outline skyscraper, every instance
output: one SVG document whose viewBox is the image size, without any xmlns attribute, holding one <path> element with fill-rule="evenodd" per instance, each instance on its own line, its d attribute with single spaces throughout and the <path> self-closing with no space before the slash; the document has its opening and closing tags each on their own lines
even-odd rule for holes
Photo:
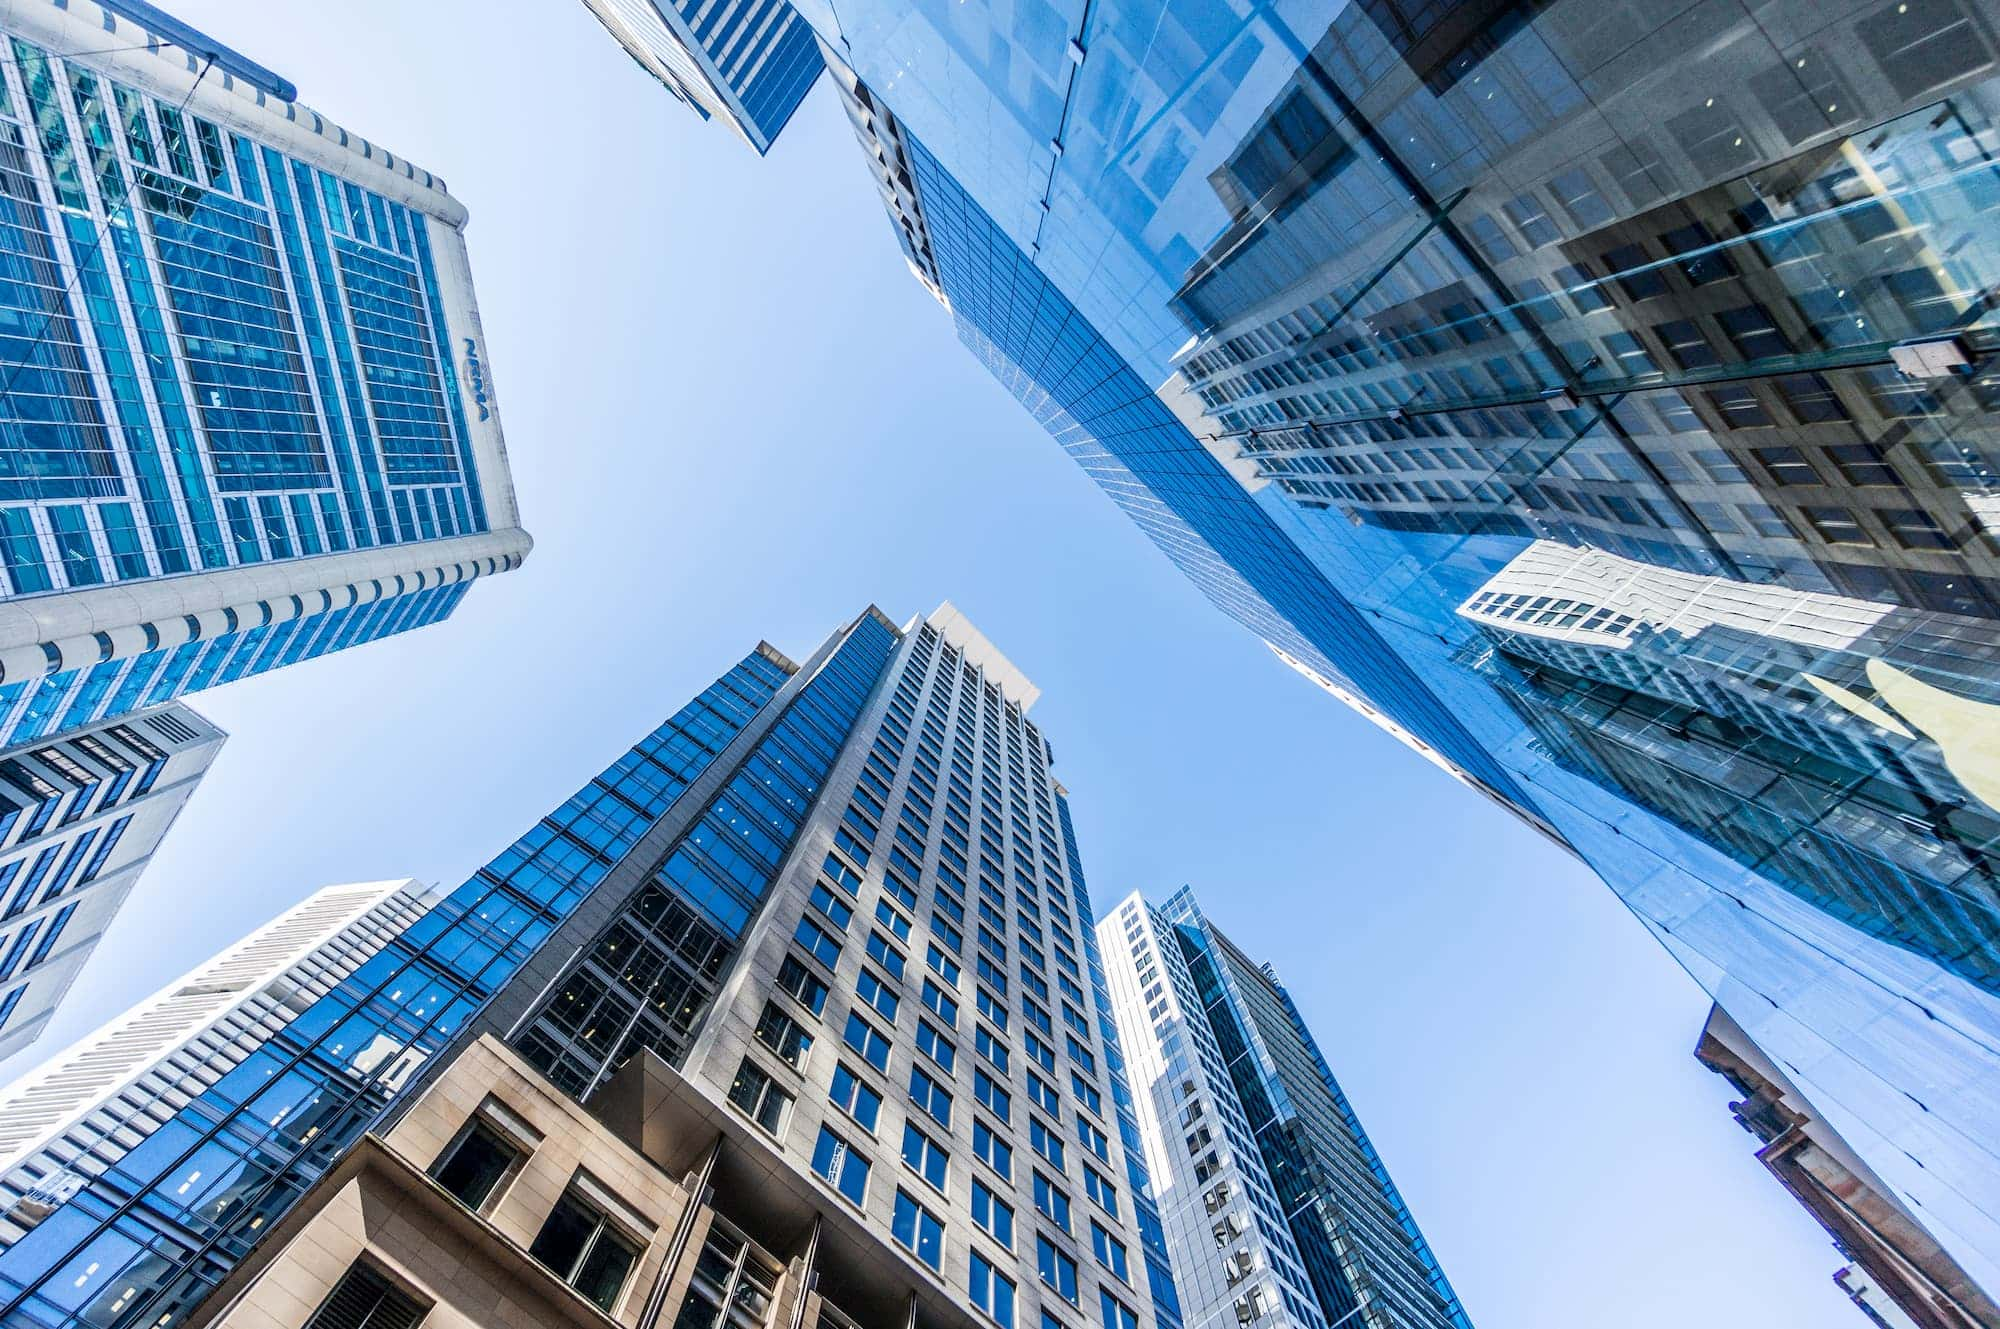
<svg viewBox="0 0 2000 1329">
<path fill-rule="evenodd" d="M 1028 714 L 1038 689 L 950 605 L 900 628 L 871 607 L 799 664 L 764 644 L 334 989 L 255 1043 L 242 1062 L 0 1255 L 0 1320 L 46 1326 L 180 1323 L 318 1178 L 389 1163 L 374 1143 L 347 1153 L 371 1126 L 409 1161 L 408 1113 L 440 1113 L 480 1084 L 531 1077 L 536 1101 L 585 1132 L 569 1100 L 610 1113 L 625 1094 L 654 1104 L 619 1138 L 655 1149 L 651 1167 L 708 1149 L 688 1121 L 722 1123 L 731 1164 L 817 1206 L 830 1233 L 902 1252 L 889 1265 L 918 1304 L 969 1307 L 1002 1327 L 1181 1324 L 1107 994 L 1065 790 L 1050 775 L 1051 747 Z M 636 1313 L 629 1263 L 614 1240 L 594 1262 L 580 1247 L 535 1255 L 607 1310 Z M 578 1191 L 579 1224 L 630 1208 L 599 1177 Z M 716 1199 L 756 1227 L 756 1189 Z M 500 1148 L 537 1135 L 499 1116 Z M 550 1219 L 555 1193 L 532 1216 L 510 1206 L 508 1224 Z"/>
<path fill-rule="evenodd" d="M 961 338 L 1201 589 L 1299 669 L 1576 852 L 1827 1113 L 1982 1284 L 2000 1285 L 2000 1221 L 1976 1197 L 2000 1193 L 2000 1115 L 1981 1086 L 2000 1077 L 1993 664 L 1985 652 L 2000 616 L 2000 481 L 1990 309 L 2000 36 L 1987 9 L 1957 0 L 1840 0 L 1780 22 L 1748 3 L 1609 11 L 1594 2 L 1225 6 L 1109 0 L 1020 21 L 957 3 L 803 0 L 912 269 L 947 309 Z M 1642 641 L 1549 663 L 1521 624 L 1574 598 L 1533 577 L 1570 575 L 1548 546 L 1643 567 L 1638 594 L 1671 597 L 1702 578 L 1733 588 L 1730 619 L 1693 634 L 1652 618 Z M 1884 662 L 1885 638 L 1904 622 L 1931 634 Z M 1806 611 L 1834 613 L 1815 645 L 1796 631 Z"/>
<path fill-rule="evenodd" d="M 18 1052 L 37 1038 L 223 744 L 223 732 L 183 705 L 171 704 L 110 721 L 101 721 L 52 739 L 0 753 L 0 1057 Z"/>
<path fill-rule="evenodd" d="M 517 566 L 531 544 L 519 524 L 462 236 L 467 213 L 432 174 L 296 104 L 282 79 L 169 19 L 154 33 L 133 18 L 149 5 L 32 2 L 8 10 L 0 110 L 0 376 L 0 746 L 22 742 L 446 617 L 475 578 Z"/>
<path fill-rule="evenodd" d="M 262 1037 L 339 983 L 424 912 L 423 889 L 411 881 L 326 887 L 0 1089 L 0 1243 L 12 1243 L 51 1206 L 121 1159 L 172 1114 L 241 1063 Z"/>
<path fill-rule="evenodd" d="M 824 68 L 814 33 L 786 0 L 585 0 L 586 6 L 643 69 L 704 119 L 719 118 L 759 153 L 766 153 Z"/>
<path fill-rule="evenodd" d="M 1190 1329 L 1215 1329 L 1267 1320 L 1286 1329 L 1350 1325 L 1379 1329 L 1470 1329 L 1457 1297 L 1285 990 L 1268 966 L 1257 966 L 1214 927 L 1185 886 L 1157 910 L 1135 892 L 1107 914 L 1096 929 L 1179 1288 Z"/>
</svg>

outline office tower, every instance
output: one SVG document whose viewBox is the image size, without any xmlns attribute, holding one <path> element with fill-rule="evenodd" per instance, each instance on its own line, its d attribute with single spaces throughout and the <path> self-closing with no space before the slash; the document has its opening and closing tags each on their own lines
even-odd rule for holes
<svg viewBox="0 0 2000 1329">
<path fill-rule="evenodd" d="M 172 1115 L 240 1064 L 262 1039 L 345 978 L 424 912 L 424 890 L 411 880 L 325 887 L 0 1089 L 0 1245 L 11 1243 L 58 1202 L 119 1161 Z"/>
<path fill-rule="evenodd" d="M 1201 911 L 1190 888 L 1183 887 L 1157 910 L 1134 891 L 1098 924 L 1097 934 L 1186 1320 L 1191 1329 L 1212 1329 L 1267 1320 L 1286 1329 L 1355 1325 L 1378 1329 L 1470 1329 L 1461 1305 L 1284 987 L 1269 967 L 1251 962 Z"/>
<path fill-rule="evenodd" d="M 0 753 L 0 1057 L 21 1051 L 39 1035 L 222 745 L 224 733 L 185 706 L 169 704 Z"/>
<path fill-rule="evenodd" d="M 970 5 L 803 0 L 910 265 L 947 310 L 961 339 L 1205 593 L 1297 667 L 1574 850 L 1817 1104 L 1981 1284 L 2000 1286 L 2000 1119 L 1985 1085 L 2000 1076 L 2000 919 L 1990 643 L 2000 612 L 2000 506 L 1991 315 L 2000 36 L 1989 8 L 1952 0 L 1837 0 L 1781 20 L 1738 0 L 1685 10 L 1591 2 L 1215 6 L 1111 0 L 1018 23 Z M 1737 608 L 1699 632 L 1650 618 L 1643 642 L 1556 668 L 1515 628 L 1571 596 L 1532 577 L 1568 575 L 1547 545 L 1644 565 L 1643 596 L 1672 598 L 1703 577 L 1733 586 Z M 1838 604 L 1853 638 L 1839 651 L 1783 616 Z M 1502 588 L 1528 599 L 1506 625 L 1468 604 Z M 1881 659 L 1900 622 L 1936 636 Z"/>
<path fill-rule="evenodd" d="M 504 1195 L 503 1228 L 563 1220 L 535 1257 L 627 1323 L 659 1311 L 637 1266 L 643 1232 L 602 1247 L 602 1219 L 658 1206 L 642 1186 L 679 1184 L 704 1158 L 734 1181 L 713 1202 L 739 1232 L 724 1271 L 814 1255 L 809 1233 L 775 1229 L 803 1203 L 827 1242 L 828 1296 L 862 1310 L 844 1276 L 939 1325 L 976 1312 L 999 1325 L 1179 1329 L 1177 1304 L 1117 1044 L 1066 794 L 1050 773 L 1051 747 L 1028 713 L 1038 690 L 950 605 L 900 628 L 871 607 L 799 664 L 764 644 L 335 988 L 254 1047 L 237 1067 L 0 1255 L 0 1321 L 45 1325 L 173 1325 L 212 1315 L 238 1291 L 196 1310 L 271 1225 L 314 1222 L 327 1184 L 395 1173 L 388 1151 L 459 1181 L 537 1140 L 590 1134 L 533 1124 L 570 1099 L 614 1122 L 621 1146 L 564 1201 L 560 1185 L 530 1214 Z M 500 1099 L 482 1163 L 442 1156 L 486 1091 Z M 530 1080 L 542 1106 L 502 1088 Z M 851 1274 L 858 1266 L 894 1274 L 888 1285 Z M 294 1220 L 283 1216 L 308 1189 L 317 1198 Z M 843 1264 L 858 1243 L 873 1252 L 866 1266 Z M 662 1242 L 682 1227 L 655 1221 Z"/>
<path fill-rule="evenodd" d="M 18 743 L 445 618 L 475 578 L 517 566 L 530 546 L 518 520 L 462 235 L 467 214 L 436 177 L 291 100 L 290 85 L 176 22 L 146 29 L 150 5 L 30 2 L 8 10 L 0 98 L 0 253 L 0 374 L 0 746 Z"/>
<path fill-rule="evenodd" d="M 719 118 L 760 154 L 766 153 L 824 68 L 813 32 L 786 0 L 585 0 L 585 4 L 637 64 L 704 119 Z"/>
<path fill-rule="evenodd" d="M 1757 1158 L 1829 1234 L 1835 1246 L 1853 1265 L 1835 1275 L 1837 1282 L 1865 1312 L 1882 1321 L 1874 1307 L 1884 1300 L 1921 1329 L 1963 1329 L 2000 1323 L 2000 1310 L 1930 1234 L 1893 1189 L 1884 1183 L 1769 1057 L 1725 1011 L 1712 1007 L 1695 1053 L 1699 1062 L 1730 1082 L 1745 1097 L 1730 1106 L 1738 1122 L 1761 1142 Z"/>
</svg>

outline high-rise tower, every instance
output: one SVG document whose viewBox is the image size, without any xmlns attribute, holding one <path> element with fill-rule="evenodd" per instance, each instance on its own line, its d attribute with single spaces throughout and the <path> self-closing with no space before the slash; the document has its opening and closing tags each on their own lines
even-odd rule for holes
<svg viewBox="0 0 2000 1329">
<path fill-rule="evenodd" d="M 335 1192 L 369 1169 L 428 1168 L 474 1210 L 494 1203 L 541 1279 L 552 1270 L 576 1292 L 629 1323 L 686 1293 L 693 1223 L 733 1233 L 722 1281 L 741 1278 L 746 1242 L 854 1276 L 921 1322 L 1179 1328 L 1178 1309 L 1097 951 L 1066 792 L 1053 780 L 1051 747 L 1029 715 L 1037 689 L 951 607 L 899 627 L 871 608 L 799 664 L 764 645 L 0 1255 L 0 1320 L 47 1325 L 177 1324 L 273 1226 L 315 1223 Z M 682 1200 L 686 1223 L 646 1219 L 654 1198 L 679 1184 L 683 1163 L 721 1170 Z M 590 1155 L 542 1151 L 596 1137 L 592 1111 L 628 1152 Z M 378 1296 L 373 1269 L 402 1257 L 387 1248 L 339 1296 Z M 334 1295 L 342 1270 L 324 1270 L 318 1298 Z M 490 1095 L 499 1106 L 473 1121 L 463 1111 Z M 569 1177 L 506 1189 L 505 1176 Z"/>
<path fill-rule="evenodd" d="M 0 328 L 0 746 L 10 745 L 445 618 L 475 578 L 517 566 L 531 544 L 519 524 L 462 234 L 467 213 L 432 174 L 291 100 L 290 85 L 176 22 L 152 31 L 130 16 L 150 6 L 34 2 L 11 7 L 0 29 L 7 55 L 0 71 Z"/>
<path fill-rule="evenodd" d="M 1135 891 L 1099 922 L 1098 937 L 1177 1277 L 1190 1329 L 1219 1329 L 1262 1321 L 1287 1329 L 1365 1326 L 1369 1329 L 1469 1329 L 1469 1322 L 1440 1266 L 1285 989 L 1270 969 L 1250 961 L 1200 910 L 1190 889 L 1183 888 L 1156 910 Z"/>
</svg>

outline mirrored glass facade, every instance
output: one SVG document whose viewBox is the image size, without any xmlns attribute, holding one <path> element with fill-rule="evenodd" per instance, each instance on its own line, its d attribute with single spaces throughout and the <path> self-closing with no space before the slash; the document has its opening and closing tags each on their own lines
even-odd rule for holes
<svg viewBox="0 0 2000 1329">
<path fill-rule="evenodd" d="M 2000 42 L 1990 9 L 1955 0 L 1612 5 L 1589 0 L 1215 4 L 1127 0 L 1021 5 L 805 0 L 911 266 L 950 311 L 961 337 L 1202 590 L 1298 668 L 1579 853 L 1983 1280 L 2000 1276 L 2000 1119 L 1989 1090 L 2000 1070 L 2000 882 L 1996 882 L 2000 487 L 1992 299 L 2000 183 Z"/>
</svg>

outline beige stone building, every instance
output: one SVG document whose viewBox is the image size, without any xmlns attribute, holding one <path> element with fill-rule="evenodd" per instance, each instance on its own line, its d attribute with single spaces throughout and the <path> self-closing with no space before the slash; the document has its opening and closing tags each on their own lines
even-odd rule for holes
<svg viewBox="0 0 2000 1329">
<path fill-rule="evenodd" d="M 649 1052 L 633 1060 L 584 1108 L 489 1035 L 466 1048 L 385 1135 L 369 1135 L 311 1190 L 188 1322 L 190 1329 L 507 1329 L 556 1326 L 700 1329 L 817 1329 L 969 1329 L 976 1321 L 930 1270 L 870 1228 L 819 1179 L 786 1163 L 752 1126 Z"/>
</svg>

